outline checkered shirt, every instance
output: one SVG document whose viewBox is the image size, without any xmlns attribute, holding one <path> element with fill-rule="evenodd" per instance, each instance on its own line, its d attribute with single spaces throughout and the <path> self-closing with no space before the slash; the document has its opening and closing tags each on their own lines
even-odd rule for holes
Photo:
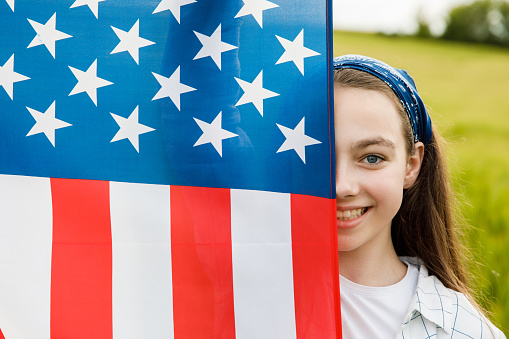
<svg viewBox="0 0 509 339">
<path fill-rule="evenodd" d="M 397 336 L 398 339 L 425 339 L 429 338 L 438 339 L 444 338 L 459 339 L 471 338 L 475 339 L 506 338 L 504 334 L 477 311 L 463 294 L 447 288 L 434 276 L 429 276 L 428 271 L 423 262 L 416 258 L 405 257 L 400 259 L 419 268 L 417 288 L 410 305 L 409 311 Z"/>
</svg>

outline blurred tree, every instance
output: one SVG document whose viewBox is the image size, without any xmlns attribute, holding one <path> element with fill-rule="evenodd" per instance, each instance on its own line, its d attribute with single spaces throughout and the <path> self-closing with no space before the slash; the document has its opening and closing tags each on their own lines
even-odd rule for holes
<svg viewBox="0 0 509 339">
<path fill-rule="evenodd" d="M 420 8 L 418 12 L 417 20 L 418 26 L 417 30 L 415 34 L 417 36 L 425 38 L 429 38 L 433 37 L 428 23 L 426 19 L 423 14 L 422 8 Z"/>
<path fill-rule="evenodd" d="M 462 5 L 451 10 L 448 17 L 445 31 L 441 37 L 444 39 L 484 43 L 506 46 L 509 46 L 509 2 L 498 0 L 480 0 L 467 5 Z"/>
<path fill-rule="evenodd" d="M 420 37 L 428 38 L 432 37 L 432 36 L 428 23 L 423 21 L 419 21 L 418 24 L 418 28 L 415 34 L 416 35 Z"/>
</svg>

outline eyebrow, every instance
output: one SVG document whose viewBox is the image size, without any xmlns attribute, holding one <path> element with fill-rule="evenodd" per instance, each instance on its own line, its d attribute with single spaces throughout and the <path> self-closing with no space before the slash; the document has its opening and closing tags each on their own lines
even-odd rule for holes
<svg viewBox="0 0 509 339">
<path fill-rule="evenodd" d="M 395 144 L 391 141 L 387 139 L 380 137 L 378 138 L 374 138 L 364 139 L 357 142 L 352 145 L 351 149 L 353 150 L 357 150 L 366 148 L 373 145 L 377 146 L 381 146 L 389 148 L 394 149 L 396 148 Z"/>
</svg>

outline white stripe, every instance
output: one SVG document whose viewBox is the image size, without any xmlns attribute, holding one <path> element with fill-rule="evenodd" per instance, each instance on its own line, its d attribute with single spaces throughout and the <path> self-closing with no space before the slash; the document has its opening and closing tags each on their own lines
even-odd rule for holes
<svg viewBox="0 0 509 339">
<path fill-rule="evenodd" d="M 235 325 L 237 339 L 257 338 L 272 339 L 296 339 L 292 257 L 291 232 L 290 195 L 286 194 L 255 191 L 232 190 L 231 196 L 232 220 L 232 250 L 234 293 Z"/>
<path fill-rule="evenodd" d="M 112 225 L 113 283 L 112 305 L 113 309 L 113 339 L 137 339 L 141 338 L 164 339 L 173 338 L 173 312 L 170 235 L 170 186 L 117 183 L 111 182 L 110 187 L 111 215 Z"/>
<path fill-rule="evenodd" d="M 46 339 L 50 337 L 50 291 L 51 269 L 52 233 L 52 210 L 50 180 L 45 178 L 0 175 L 0 327 L 6 338 L 27 339 Z"/>
</svg>

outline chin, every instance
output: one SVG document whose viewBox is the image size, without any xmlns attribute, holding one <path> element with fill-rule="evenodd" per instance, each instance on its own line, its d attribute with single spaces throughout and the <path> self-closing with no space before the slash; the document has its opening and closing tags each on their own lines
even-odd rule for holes
<svg viewBox="0 0 509 339">
<path fill-rule="evenodd" d="M 354 239 L 345 239 L 342 237 L 338 237 L 338 251 L 340 255 L 342 251 L 343 252 L 349 252 L 354 250 L 358 248 L 358 244 L 356 243 Z"/>
</svg>

